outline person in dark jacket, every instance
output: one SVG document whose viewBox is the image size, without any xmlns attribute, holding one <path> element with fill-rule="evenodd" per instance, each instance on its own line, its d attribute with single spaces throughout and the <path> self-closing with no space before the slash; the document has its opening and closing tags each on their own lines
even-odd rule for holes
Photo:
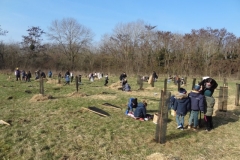
<svg viewBox="0 0 240 160">
<path fill-rule="evenodd" d="M 175 100 L 173 108 L 176 112 L 176 119 L 177 125 L 177 129 L 179 129 L 183 130 L 184 128 L 184 118 L 187 113 L 190 109 L 190 100 L 187 94 L 187 92 L 184 88 L 180 88 L 179 91 L 180 92 L 175 95 Z"/>
<path fill-rule="evenodd" d="M 154 70 L 152 75 L 153 81 L 157 81 L 158 77 L 155 71 Z"/>
<path fill-rule="evenodd" d="M 127 76 L 125 72 L 123 72 L 120 76 L 119 78 L 121 82 L 122 81 L 127 78 Z"/>
<path fill-rule="evenodd" d="M 201 91 L 200 91 L 203 96 L 205 94 L 203 93 L 207 90 L 210 90 L 213 95 L 214 91 L 218 86 L 218 84 L 214 79 L 210 78 L 207 78 L 203 80 L 198 84 L 201 86 Z"/>
<path fill-rule="evenodd" d="M 20 77 L 21 72 L 20 71 L 17 67 L 15 73 L 16 77 L 16 81 L 21 80 Z"/>
<path fill-rule="evenodd" d="M 198 123 L 198 115 L 200 110 L 203 114 L 204 112 L 204 103 L 205 97 L 199 92 L 200 88 L 200 86 L 199 85 L 195 85 L 193 88 L 193 90 L 189 93 L 189 97 L 191 102 L 190 101 L 191 105 L 191 111 L 189 121 L 188 127 L 190 130 L 191 126 L 193 120 L 193 126 L 194 130 L 196 130 L 199 124 Z"/>
<path fill-rule="evenodd" d="M 107 86 L 109 78 L 108 79 L 108 74 L 106 74 L 105 78 L 105 82 L 104 86 Z"/>
<path fill-rule="evenodd" d="M 31 76 L 31 72 L 29 70 L 26 77 L 26 81 L 29 82 L 30 82 Z"/>
<path fill-rule="evenodd" d="M 135 111 L 134 110 L 134 115 L 135 119 L 139 119 L 141 121 L 147 120 L 146 121 L 148 120 L 146 110 L 147 104 L 144 100 L 143 102 L 139 102 Z"/>
<path fill-rule="evenodd" d="M 206 124 L 206 131 L 209 131 L 214 128 L 213 127 L 212 117 L 215 103 L 215 100 L 213 96 L 212 98 L 212 94 L 210 90 L 206 90 L 204 93 L 205 98 L 206 102 L 205 100 L 206 104 L 205 102 L 206 110 L 206 112 L 204 116 L 204 117 Z"/>
<path fill-rule="evenodd" d="M 130 112 L 134 113 L 133 112 L 133 108 L 137 108 L 138 105 L 137 98 L 129 98 L 128 104 L 127 105 L 127 109 L 125 113 L 128 114 Z"/>
</svg>

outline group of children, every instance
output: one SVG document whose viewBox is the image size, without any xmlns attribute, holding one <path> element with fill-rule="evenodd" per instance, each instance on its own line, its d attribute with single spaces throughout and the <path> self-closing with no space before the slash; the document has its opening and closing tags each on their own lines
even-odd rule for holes
<svg viewBox="0 0 240 160">
<path fill-rule="evenodd" d="M 190 115 L 188 120 L 188 124 L 187 129 L 193 128 L 195 131 L 199 126 L 199 122 L 198 118 L 200 113 L 204 114 L 204 118 L 206 126 L 206 131 L 209 131 L 213 129 L 213 123 L 212 118 L 215 102 L 215 100 L 213 96 L 214 91 L 217 87 L 218 85 L 215 80 L 211 78 L 206 78 L 208 79 L 205 79 L 197 85 L 194 86 L 192 91 L 188 94 L 187 95 L 187 91 L 183 88 L 180 88 L 178 93 L 170 98 L 171 106 L 174 111 L 176 111 L 176 115 L 177 129 L 179 129 L 183 130 L 184 128 L 184 118 L 189 111 Z M 201 123 L 201 118 L 200 121 Z"/>
<path fill-rule="evenodd" d="M 14 73 L 16 77 L 16 81 L 19 81 L 17 80 L 21 81 L 22 80 L 23 81 L 30 82 L 31 76 L 31 72 L 30 71 L 26 72 L 23 70 L 21 71 L 17 68 L 16 67 L 15 73 Z"/>
</svg>

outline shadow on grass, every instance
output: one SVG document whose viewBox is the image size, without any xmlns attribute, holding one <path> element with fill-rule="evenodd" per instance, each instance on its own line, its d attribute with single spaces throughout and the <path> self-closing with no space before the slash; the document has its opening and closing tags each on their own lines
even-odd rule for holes
<svg viewBox="0 0 240 160">
<path fill-rule="evenodd" d="M 180 138 L 187 137 L 188 137 L 193 134 L 196 134 L 196 132 L 192 131 L 193 132 L 186 131 L 186 129 L 183 131 L 179 130 L 177 133 L 177 131 L 173 133 L 168 134 L 166 137 L 167 141 L 169 141 Z"/>
<path fill-rule="evenodd" d="M 237 122 L 239 120 L 240 110 L 238 110 L 234 109 L 236 110 L 227 111 L 223 112 L 225 111 L 218 111 L 220 110 L 215 111 L 215 114 L 217 115 L 213 116 L 213 127 L 216 128 L 222 125 L 225 125 L 231 122 Z"/>
<path fill-rule="evenodd" d="M 100 94 L 108 94 L 115 95 L 116 93 L 104 92 L 104 91 Z"/>
<path fill-rule="evenodd" d="M 101 116 L 104 116 L 104 115 L 106 116 L 110 116 L 111 115 L 107 112 L 94 106 L 90 106 L 87 108 L 91 111 L 92 111 L 97 114 L 97 113 L 101 113 L 97 115 Z M 101 114 L 102 114 L 103 115 L 101 115 Z"/>
<path fill-rule="evenodd" d="M 102 105 L 114 108 L 122 110 L 122 108 L 118 106 L 108 103 L 103 103 Z"/>
</svg>

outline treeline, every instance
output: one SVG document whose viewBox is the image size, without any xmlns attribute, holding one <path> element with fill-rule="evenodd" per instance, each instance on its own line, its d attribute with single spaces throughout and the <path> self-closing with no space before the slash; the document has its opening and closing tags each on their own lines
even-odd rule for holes
<svg viewBox="0 0 240 160">
<path fill-rule="evenodd" d="M 70 70 L 88 73 L 92 72 L 117 73 L 125 72 L 129 74 L 148 74 L 155 70 L 159 74 L 190 75 L 229 76 L 238 75 L 239 71 L 240 53 L 240 38 L 229 32 L 224 28 L 220 29 L 213 29 L 209 27 L 191 31 L 191 33 L 183 34 L 172 33 L 158 30 L 156 26 L 149 25 L 142 21 L 131 22 L 126 24 L 117 24 L 112 33 L 107 34 L 103 36 L 100 42 L 93 42 L 93 34 L 91 30 L 80 24 L 76 20 L 71 18 L 59 20 L 53 21 L 47 33 L 38 27 L 32 27 L 27 30 L 29 34 L 23 37 L 23 41 L 19 43 L 6 43 L 1 40 L 0 47 L 0 69 L 9 69 L 13 70 L 17 67 L 21 68 L 42 69 L 48 69 L 62 71 Z M 44 34 L 49 38 L 46 44 L 42 38 Z M 2 36 L 8 32 L 4 33 L 0 34 Z"/>
</svg>

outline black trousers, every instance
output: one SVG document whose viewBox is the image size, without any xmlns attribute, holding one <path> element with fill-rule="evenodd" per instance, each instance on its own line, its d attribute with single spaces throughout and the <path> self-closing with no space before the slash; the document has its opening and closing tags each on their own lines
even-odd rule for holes
<svg viewBox="0 0 240 160">
<path fill-rule="evenodd" d="M 210 130 L 214 128 L 213 127 L 212 116 L 206 116 L 204 117 L 206 124 L 206 129 Z"/>
</svg>

